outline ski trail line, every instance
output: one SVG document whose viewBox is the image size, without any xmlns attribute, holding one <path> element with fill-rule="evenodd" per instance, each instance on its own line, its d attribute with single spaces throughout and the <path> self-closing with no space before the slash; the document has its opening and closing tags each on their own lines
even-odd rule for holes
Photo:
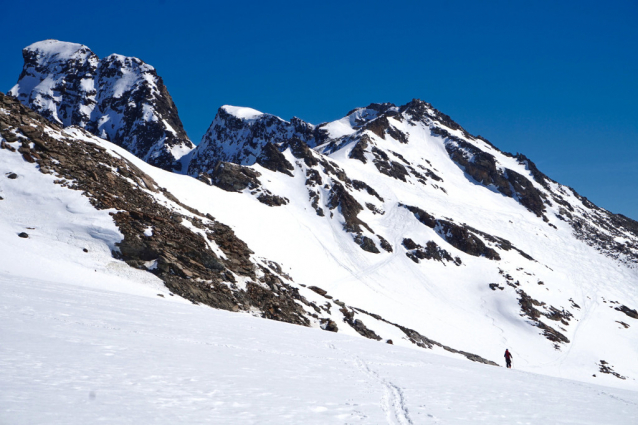
<svg viewBox="0 0 638 425">
<path fill-rule="evenodd" d="M 413 425 L 412 419 L 410 418 L 403 393 L 401 389 L 390 381 L 382 377 L 375 371 L 370 368 L 362 359 L 355 355 L 350 355 L 349 351 L 338 348 L 332 343 L 326 343 L 326 347 L 332 350 L 337 350 L 351 357 L 352 361 L 356 365 L 357 369 L 382 386 L 383 390 L 383 395 L 381 399 L 381 407 L 386 416 L 387 423 L 391 425 Z M 343 359 L 349 364 L 350 360 Z"/>
<path fill-rule="evenodd" d="M 409 416 L 408 408 L 405 405 L 405 400 L 401 389 L 389 381 L 383 378 L 376 372 L 369 368 L 367 364 L 359 358 L 355 356 L 354 360 L 358 369 L 381 384 L 384 390 L 384 394 L 381 401 L 381 406 L 385 413 L 388 424 L 411 425 L 414 424 Z"/>
</svg>

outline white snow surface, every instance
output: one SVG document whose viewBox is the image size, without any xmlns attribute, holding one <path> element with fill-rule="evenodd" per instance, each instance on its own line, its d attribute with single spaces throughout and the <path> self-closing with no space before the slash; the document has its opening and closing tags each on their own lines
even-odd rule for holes
<svg viewBox="0 0 638 425">
<path fill-rule="evenodd" d="M 242 107 L 227 105 L 221 107 L 230 114 L 235 116 L 240 119 L 245 119 L 249 120 L 258 118 L 259 116 L 263 115 L 263 113 L 254 109 L 246 107 Z"/>
<path fill-rule="evenodd" d="M 89 48 L 81 44 L 68 42 L 61 42 L 52 39 L 48 39 L 34 43 L 26 47 L 25 50 L 36 51 L 41 55 L 43 63 L 53 60 L 66 61 L 70 59 L 84 59 L 91 53 L 85 51 Z"/>
<path fill-rule="evenodd" d="M 638 419 L 638 393 L 447 358 L 421 350 L 409 349 L 312 329 L 182 303 L 175 297 L 140 296 L 59 282 L 21 278 L 0 273 L 0 327 L 4 339 L 0 349 L 0 422 L 14 425 L 43 423 L 71 425 L 92 423 L 147 424 L 432 424 L 635 424 Z"/>
</svg>

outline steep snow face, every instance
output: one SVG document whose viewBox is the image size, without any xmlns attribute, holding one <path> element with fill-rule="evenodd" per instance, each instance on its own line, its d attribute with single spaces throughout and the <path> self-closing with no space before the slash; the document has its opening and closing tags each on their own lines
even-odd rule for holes
<svg viewBox="0 0 638 425">
<path fill-rule="evenodd" d="M 194 148 L 184 130 L 176 108 L 165 86 L 153 67 L 136 58 L 113 54 L 101 60 L 86 46 L 53 40 L 47 40 L 31 45 L 23 50 L 25 64 L 17 84 L 8 92 L 23 103 L 52 121 L 65 126 L 76 125 L 125 148 L 146 161 L 161 168 L 178 170 L 182 167 L 178 160 Z"/>
<path fill-rule="evenodd" d="M 265 114 L 250 108 L 245 108 L 225 105 L 221 107 L 198 147 L 193 153 L 187 174 L 195 175 L 211 171 L 219 161 L 233 162 L 239 164 L 251 165 L 255 163 L 266 143 L 281 143 L 297 138 L 313 146 L 314 128 L 315 127 L 295 117 L 289 122 L 270 114 Z"/>
</svg>

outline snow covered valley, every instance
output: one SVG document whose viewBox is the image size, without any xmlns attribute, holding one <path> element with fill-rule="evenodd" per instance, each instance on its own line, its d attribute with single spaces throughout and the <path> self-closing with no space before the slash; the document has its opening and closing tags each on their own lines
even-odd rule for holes
<svg viewBox="0 0 638 425">
<path fill-rule="evenodd" d="M 0 349 L 0 424 L 50 424 L 125 423 L 173 424 L 177 423 L 246 424 L 436 424 L 484 423 L 489 424 L 635 424 L 638 420 L 638 393 L 630 391 L 518 371 L 515 363 L 526 354 L 514 352 L 514 369 L 499 368 L 441 356 L 419 349 L 404 348 L 353 337 L 193 305 L 170 295 L 156 296 L 152 287 L 145 296 L 35 279 L 26 279 L 4 273 L 0 277 L 0 325 L 3 343 Z"/>
</svg>

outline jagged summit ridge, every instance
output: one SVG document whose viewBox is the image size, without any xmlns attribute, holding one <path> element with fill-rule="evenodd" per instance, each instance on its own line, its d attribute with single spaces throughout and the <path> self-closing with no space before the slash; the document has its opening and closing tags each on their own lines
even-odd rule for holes
<svg viewBox="0 0 638 425">
<path fill-rule="evenodd" d="M 219 161 L 230 162 L 243 165 L 250 165 L 254 164 L 267 143 L 274 143 L 279 145 L 288 140 L 295 138 L 302 140 L 307 144 L 314 145 L 315 127 L 297 118 L 293 118 L 288 122 L 274 115 L 262 113 L 253 109 L 226 105 L 219 108 L 217 114 L 196 150 L 193 152 L 188 171 L 192 175 L 197 175 L 204 172 L 210 172 Z"/>
<path fill-rule="evenodd" d="M 9 93 L 51 121 L 66 126 L 76 125 L 125 148 L 147 162 L 165 169 L 181 169 L 181 164 L 177 161 L 195 147 L 187 137 L 171 97 L 154 67 L 137 58 L 113 54 L 100 60 L 86 45 L 45 39 L 23 49 L 24 66 L 17 83 Z"/>
</svg>

